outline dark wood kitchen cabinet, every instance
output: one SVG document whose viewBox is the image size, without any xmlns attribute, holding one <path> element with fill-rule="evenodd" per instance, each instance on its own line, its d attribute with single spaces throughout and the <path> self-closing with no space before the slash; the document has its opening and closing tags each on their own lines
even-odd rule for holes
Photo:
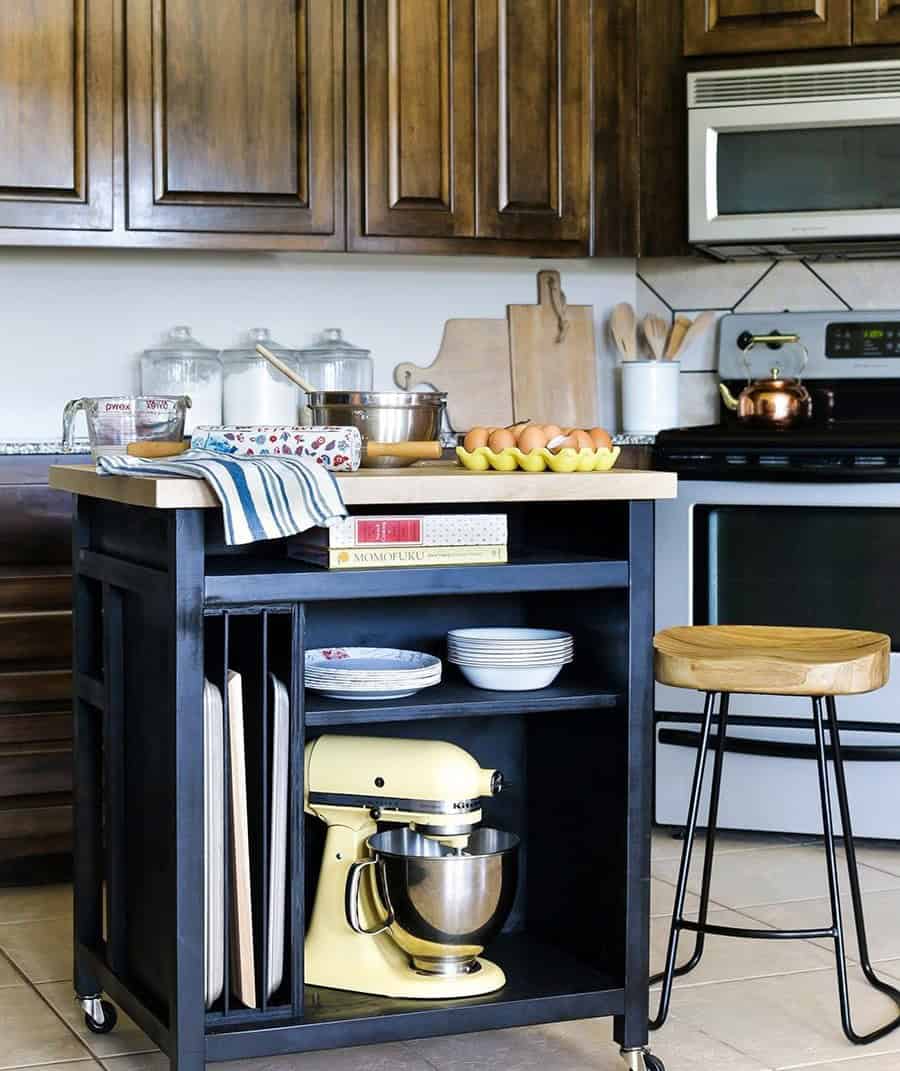
<svg viewBox="0 0 900 1071">
<path fill-rule="evenodd" d="M 4 0 L 0 7 L 0 228 L 109 230 L 113 219 L 113 0 Z"/>
<path fill-rule="evenodd" d="M 879 44 L 893 44 L 900 43 L 900 0 L 854 0 L 853 27 L 853 43 L 862 45 Z"/>
<path fill-rule="evenodd" d="M 851 11 L 853 0 L 685 0 L 684 17 L 684 51 L 687 56 L 810 49 L 851 45 Z M 893 0 L 858 0 L 858 6 L 867 6 L 873 11 L 878 7 L 890 6 Z"/>
<path fill-rule="evenodd" d="M 43 456 L 0 457 L 0 884 L 67 877 L 71 864 L 72 717 L 71 712 L 71 500 L 46 486 L 48 464 L 65 459 Z"/>
<path fill-rule="evenodd" d="M 502 242 L 504 252 L 586 254 L 590 237 L 591 131 L 590 0 L 348 0 L 348 195 L 350 248 L 474 252 Z"/>
<path fill-rule="evenodd" d="M 343 162 L 343 18 L 340 0 L 131 0 L 126 5 L 128 189 L 127 227 L 133 230 L 280 234 L 317 237 L 310 247 L 342 248 Z"/>
</svg>

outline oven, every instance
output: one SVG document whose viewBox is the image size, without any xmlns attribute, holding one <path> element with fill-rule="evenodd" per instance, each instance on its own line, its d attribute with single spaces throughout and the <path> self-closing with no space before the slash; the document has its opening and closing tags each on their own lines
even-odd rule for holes
<svg viewBox="0 0 900 1071">
<path fill-rule="evenodd" d="M 892 61 L 697 72 L 688 76 L 689 237 L 691 242 L 722 259 L 834 254 L 844 256 L 900 255 L 900 61 Z"/>
<path fill-rule="evenodd" d="M 900 839 L 900 483 L 804 482 L 682 479 L 677 499 L 656 504 L 656 629 L 685 624 L 753 624 L 870 629 L 890 634 L 892 678 L 888 686 L 876 693 L 838 699 L 856 832 L 863 837 Z M 721 828 L 792 833 L 821 833 L 810 701 L 796 697 L 734 696 L 720 815 Z M 704 702 L 701 693 L 656 685 L 655 816 L 660 824 L 684 824 Z"/>
</svg>

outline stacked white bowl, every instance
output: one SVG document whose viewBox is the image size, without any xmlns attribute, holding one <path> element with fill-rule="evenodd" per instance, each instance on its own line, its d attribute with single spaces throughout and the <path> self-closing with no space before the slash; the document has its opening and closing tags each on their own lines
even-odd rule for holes
<svg viewBox="0 0 900 1071">
<path fill-rule="evenodd" d="M 574 661 L 574 640 L 570 633 L 556 630 L 521 628 L 465 628 L 448 632 L 448 660 L 459 667 L 466 679 L 474 686 L 490 690 L 514 691 L 539 689 L 551 685 L 564 665 Z"/>
</svg>

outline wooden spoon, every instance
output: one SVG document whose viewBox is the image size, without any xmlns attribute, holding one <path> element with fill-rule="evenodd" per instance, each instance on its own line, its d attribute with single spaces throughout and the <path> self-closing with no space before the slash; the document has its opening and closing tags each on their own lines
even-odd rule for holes
<svg viewBox="0 0 900 1071">
<path fill-rule="evenodd" d="M 652 314 L 646 314 L 642 321 L 643 334 L 655 358 L 659 360 L 663 359 L 668 335 L 668 325 L 663 318 Z"/>
<path fill-rule="evenodd" d="M 316 392 L 318 390 L 287 365 L 270 350 L 262 344 L 257 344 L 255 348 L 257 353 L 264 357 L 274 367 L 308 394 Z"/>
<path fill-rule="evenodd" d="M 666 360 L 675 358 L 690 327 L 692 322 L 688 317 L 682 315 L 678 315 L 673 323 L 664 355 Z"/>
<path fill-rule="evenodd" d="M 711 311 L 707 311 L 698 315 L 689 328 L 686 333 L 677 354 L 685 352 L 694 344 L 715 324 L 716 320 L 715 314 Z"/>
<path fill-rule="evenodd" d="M 613 308 L 609 320 L 609 327 L 612 338 L 624 361 L 631 361 L 637 359 L 637 327 L 635 313 L 633 307 L 627 303 L 620 303 Z"/>
</svg>

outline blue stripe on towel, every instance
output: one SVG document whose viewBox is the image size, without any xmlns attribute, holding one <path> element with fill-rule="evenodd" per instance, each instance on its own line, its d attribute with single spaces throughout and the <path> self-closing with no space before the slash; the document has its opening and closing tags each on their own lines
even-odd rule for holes
<svg viewBox="0 0 900 1071">
<path fill-rule="evenodd" d="M 171 459 L 144 459 L 123 455 L 103 455 L 97 459 L 97 471 L 102 475 L 161 476 L 202 478 L 208 483 L 221 504 L 226 544 L 234 545 L 289 536 L 319 525 L 326 526 L 347 515 L 339 487 L 332 473 L 320 465 L 305 458 L 293 456 L 271 457 L 232 457 L 208 450 L 192 450 Z"/>
</svg>

